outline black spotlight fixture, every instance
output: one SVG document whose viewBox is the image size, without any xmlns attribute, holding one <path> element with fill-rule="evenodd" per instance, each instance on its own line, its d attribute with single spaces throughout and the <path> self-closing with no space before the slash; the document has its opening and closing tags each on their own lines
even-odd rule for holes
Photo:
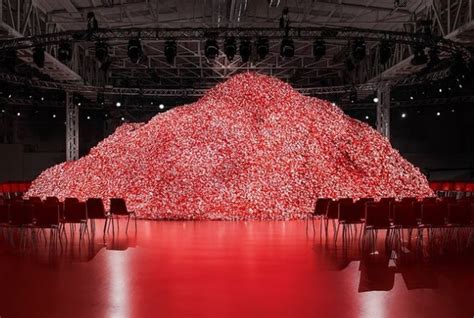
<svg viewBox="0 0 474 318">
<path fill-rule="evenodd" d="M 206 40 L 205 45 L 205 55 L 207 59 L 212 60 L 213 60 L 218 56 L 219 52 L 218 43 L 216 39 L 214 38 L 210 38 Z"/>
<path fill-rule="evenodd" d="M 16 71 L 16 67 L 17 53 L 15 49 L 14 48 L 10 48 L 3 52 L 1 58 L 3 66 L 10 72 L 13 73 Z"/>
<path fill-rule="evenodd" d="M 128 47 L 128 56 L 130 59 L 132 63 L 137 64 L 140 60 L 143 55 L 143 52 L 141 43 L 139 39 L 137 38 L 133 38 L 129 40 Z"/>
<path fill-rule="evenodd" d="M 106 42 L 102 41 L 98 41 L 95 45 L 95 54 L 96 58 L 99 62 L 104 63 L 106 60 L 108 56 L 108 46 Z"/>
<path fill-rule="evenodd" d="M 43 68 L 45 63 L 45 52 L 44 47 L 38 46 L 33 49 L 33 60 L 36 65 L 40 68 Z"/>
<path fill-rule="evenodd" d="M 313 45 L 313 55 L 316 61 L 319 61 L 326 53 L 326 45 L 324 40 L 322 39 L 315 39 Z"/>
<path fill-rule="evenodd" d="M 256 41 L 256 50 L 257 54 L 261 60 L 265 58 L 269 52 L 269 42 L 268 38 L 264 37 L 258 37 Z"/>
<path fill-rule="evenodd" d="M 418 44 L 413 47 L 413 55 L 414 55 L 411 61 L 411 64 L 414 65 L 421 65 L 427 63 L 428 59 L 425 53 L 424 48 L 421 44 Z"/>
<path fill-rule="evenodd" d="M 226 56 L 229 61 L 232 61 L 235 56 L 237 50 L 236 45 L 236 41 L 234 37 L 226 37 L 224 41 L 224 52 Z"/>
<path fill-rule="evenodd" d="M 360 61 L 364 59 L 366 55 L 366 44 L 363 38 L 358 38 L 354 40 L 352 44 L 352 55 L 355 60 Z"/>
<path fill-rule="evenodd" d="M 435 66 L 440 63 L 439 52 L 438 48 L 435 46 L 434 46 L 430 48 L 428 53 L 429 57 L 429 61 L 427 66 L 430 67 L 430 68 Z"/>
<path fill-rule="evenodd" d="M 355 103 L 356 102 L 358 98 L 357 94 L 357 90 L 353 87 L 350 92 L 349 97 L 349 99 L 351 103 Z"/>
<path fill-rule="evenodd" d="M 294 56 L 295 51 L 294 44 L 293 40 L 287 37 L 283 38 L 281 43 L 280 52 L 281 56 L 285 58 L 290 58 Z"/>
<path fill-rule="evenodd" d="M 379 48 L 378 46 L 379 52 L 379 63 L 383 65 L 389 62 L 390 59 L 392 55 L 392 47 L 390 43 L 386 40 L 382 40 L 379 44 Z"/>
<path fill-rule="evenodd" d="M 97 105 L 104 105 L 105 103 L 105 97 L 104 93 L 99 92 L 96 99 Z"/>
<path fill-rule="evenodd" d="M 174 64 L 174 61 L 177 54 L 177 46 L 176 41 L 172 40 L 168 40 L 165 42 L 164 51 L 165 56 L 168 64 Z"/>
<path fill-rule="evenodd" d="M 240 40 L 239 53 L 243 62 L 245 63 L 248 62 L 251 56 L 252 50 L 252 45 L 250 39 L 246 38 L 244 38 Z"/>
<path fill-rule="evenodd" d="M 61 41 L 63 42 L 60 42 L 58 47 L 57 54 L 58 59 L 63 63 L 67 63 L 67 62 L 71 61 L 72 57 L 72 48 L 70 43 L 65 41 Z"/>
<path fill-rule="evenodd" d="M 89 32 L 93 32 L 97 30 L 98 30 L 98 22 L 95 16 L 94 12 L 88 12 L 87 17 L 87 31 Z"/>
</svg>

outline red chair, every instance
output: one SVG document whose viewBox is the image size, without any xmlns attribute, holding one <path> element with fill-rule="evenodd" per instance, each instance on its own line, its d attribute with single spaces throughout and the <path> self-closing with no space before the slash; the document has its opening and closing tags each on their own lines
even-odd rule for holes
<svg viewBox="0 0 474 318">
<path fill-rule="evenodd" d="M 83 202 L 75 202 L 75 200 L 69 200 L 67 206 L 65 202 L 64 215 L 60 222 L 61 223 L 63 232 L 65 233 L 65 224 L 70 223 L 71 234 L 74 228 L 72 224 L 80 224 L 79 234 L 80 240 L 87 230 L 88 234 L 87 219 L 87 213 L 86 204 Z"/>
<path fill-rule="evenodd" d="M 35 215 L 35 220 L 34 227 L 41 230 L 50 229 L 50 242 L 54 244 L 58 238 L 61 242 L 60 230 L 59 205 L 55 204 L 42 204 L 36 206 Z"/>
<path fill-rule="evenodd" d="M 370 236 L 372 243 L 372 251 L 374 251 L 378 232 L 380 230 L 387 230 L 386 234 L 385 243 L 387 244 L 390 231 L 391 227 L 390 218 L 390 211 L 387 207 L 387 202 L 368 202 L 365 206 L 365 221 L 363 239 L 362 243 L 364 247 L 365 244 L 367 232 L 370 232 Z"/>
<path fill-rule="evenodd" d="M 313 233 L 315 233 L 315 228 L 314 221 L 315 217 L 320 219 L 320 232 L 321 234 L 323 219 L 326 215 L 329 204 L 332 199 L 326 198 L 320 198 L 316 200 L 315 206 L 313 212 L 308 213 L 306 220 L 306 232 L 308 232 L 308 228 L 309 218 L 313 219 L 312 220 Z"/>
<path fill-rule="evenodd" d="M 96 219 L 103 219 L 105 220 L 104 224 L 104 228 L 103 230 L 105 236 L 105 231 L 107 226 L 107 222 L 108 222 L 110 218 L 110 214 L 107 213 L 104 207 L 104 205 L 102 199 L 98 198 L 89 198 L 86 202 L 87 212 L 87 216 L 91 221 L 91 226 L 93 231 L 95 231 L 95 223 L 92 222 Z"/>
<path fill-rule="evenodd" d="M 131 211 L 128 211 L 126 204 L 124 199 L 120 198 L 111 198 L 110 201 L 110 214 L 113 216 L 111 217 L 116 216 L 118 217 L 123 216 L 128 216 L 126 230 L 127 233 L 128 229 L 130 218 L 133 215 L 135 219 L 135 230 L 137 230 L 137 218 L 135 212 Z M 119 222 L 118 218 L 117 221 L 117 225 L 118 227 Z M 112 224 L 113 226 L 113 221 Z"/>
<path fill-rule="evenodd" d="M 365 201 L 361 200 L 354 202 L 351 200 L 341 200 L 338 205 L 338 223 L 335 236 L 335 242 L 337 242 L 338 233 L 340 225 L 343 224 L 343 233 L 342 231 L 343 243 L 347 236 L 348 229 L 350 234 L 350 226 L 353 225 L 361 224 L 364 222 L 362 216 L 365 212 Z"/>
</svg>

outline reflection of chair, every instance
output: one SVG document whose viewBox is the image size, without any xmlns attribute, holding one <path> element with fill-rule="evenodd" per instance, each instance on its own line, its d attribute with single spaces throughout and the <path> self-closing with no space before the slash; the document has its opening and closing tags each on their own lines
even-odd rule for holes
<svg viewBox="0 0 474 318">
<path fill-rule="evenodd" d="M 135 212 L 129 211 L 128 210 L 124 199 L 120 198 L 111 198 L 110 201 L 110 214 L 113 216 L 111 217 L 116 216 L 118 217 L 123 216 L 127 216 L 128 218 L 127 222 L 126 231 L 128 231 L 128 227 L 131 215 L 132 216 L 133 215 L 135 219 L 135 231 L 137 228 L 137 218 Z M 117 226 L 118 224 L 118 219 L 117 221 Z M 112 224 L 113 226 L 113 221 Z"/>
<path fill-rule="evenodd" d="M 395 279 L 395 269 L 389 266 L 389 257 L 382 254 L 372 255 L 362 258 L 359 269 L 361 270 L 358 292 L 376 291 L 388 291 L 392 289 L 394 285 Z"/>
<path fill-rule="evenodd" d="M 309 219 L 310 217 L 312 220 L 313 233 L 315 233 L 314 217 L 315 218 L 319 218 L 320 220 L 320 233 L 322 229 L 323 217 L 325 217 L 331 199 L 325 198 L 320 198 L 316 200 L 314 211 L 310 213 L 308 213 L 306 220 L 306 231 L 308 231 L 308 227 Z"/>
<path fill-rule="evenodd" d="M 106 213 L 102 199 L 98 198 L 89 198 L 86 202 L 88 220 L 89 219 L 93 220 L 98 219 L 103 219 L 105 220 L 104 224 L 104 228 L 103 230 L 105 235 L 105 232 L 107 224 L 107 223 L 110 217 L 110 215 Z M 95 230 L 95 223 L 91 223 L 92 229 Z"/>
</svg>

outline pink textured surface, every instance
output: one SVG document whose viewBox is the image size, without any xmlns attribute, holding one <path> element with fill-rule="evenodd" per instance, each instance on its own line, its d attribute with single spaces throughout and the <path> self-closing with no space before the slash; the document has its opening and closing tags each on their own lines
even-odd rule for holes
<svg viewBox="0 0 474 318">
<path fill-rule="evenodd" d="M 317 197 L 380 197 L 429 196 L 433 194 L 425 177 L 393 148 L 388 141 L 366 124 L 348 117 L 337 107 L 326 101 L 301 95 L 289 85 L 275 78 L 246 72 L 236 76 L 212 89 L 196 103 L 180 107 L 158 115 L 145 124 L 125 124 L 91 150 L 90 154 L 74 162 L 61 163 L 44 171 L 32 184 L 27 196 L 77 197 L 83 200 L 89 197 L 100 197 L 106 200 L 111 197 L 125 197 L 131 210 L 145 218 L 200 219 L 296 219 L 311 211 Z"/>
</svg>

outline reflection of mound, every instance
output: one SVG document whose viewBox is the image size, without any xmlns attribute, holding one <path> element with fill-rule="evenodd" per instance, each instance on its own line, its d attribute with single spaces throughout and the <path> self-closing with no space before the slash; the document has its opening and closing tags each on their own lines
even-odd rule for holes
<svg viewBox="0 0 474 318">
<path fill-rule="evenodd" d="M 316 197 L 334 197 L 426 196 L 432 194 L 425 177 L 390 146 L 389 142 L 368 126 L 343 114 L 340 109 L 323 100 L 303 96 L 278 79 L 257 74 L 247 73 L 236 76 L 212 89 L 196 103 L 174 109 L 156 116 L 146 124 L 126 124 L 91 150 L 90 154 L 74 162 L 62 163 L 44 171 L 33 183 L 28 195 L 68 197 L 73 196 L 82 199 L 89 197 L 125 197 L 129 205 L 139 216 L 148 218 L 247 219 L 276 219 L 297 218 L 310 211 Z"/>
</svg>

